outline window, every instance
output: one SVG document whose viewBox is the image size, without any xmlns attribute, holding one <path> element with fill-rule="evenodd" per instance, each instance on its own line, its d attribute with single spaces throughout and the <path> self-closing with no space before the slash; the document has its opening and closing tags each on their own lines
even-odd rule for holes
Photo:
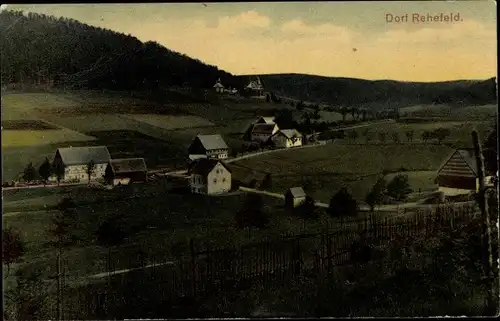
<svg viewBox="0 0 500 321">
<path fill-rule="evenodd" d="M 213 183 L 216 184 L 217 183 L 217 179 L 215 178 L 214 177 Z"/>
<path fill-rule="evenodd" d="M 226 178 L 224 178 L 223 177 L 222 182 L 226 182 Z"/>
</svg>

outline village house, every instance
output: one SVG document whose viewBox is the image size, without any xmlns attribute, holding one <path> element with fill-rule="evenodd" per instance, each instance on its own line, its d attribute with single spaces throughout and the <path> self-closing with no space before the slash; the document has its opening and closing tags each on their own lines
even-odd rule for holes
<svg viewBox="0 0 500 321">
<path fill-rule="evenodd" d="M 198 194 L 214 195 L 227 192 L 231 190 L 231 171 L 224 163 L 219 160 L 202 158 L 194 161 L 188 172 L 189 178 L 189 186 L 192 192 Z"/>
<path fill-rule="evenodd" d="M 105 171 L 105 178 L 108 184 L 115 186 L 116 185 L 125 185 L 136 182 L 147 182 L 147 169 L 145 161 L 143 158 L 127 158 L 125 159 L 112 159 L 108 164 Z"/>
<path fill-rule="evenodd" d="M 89 163 L 92 161 L 94 165 L 91 176 L 91 180 L 97 180 L 103 178 L 107 165 L 111 158 L 107 147 L 103 146 L 96 146 L 94 147 L 70 147 L 57 149 L 53 162 L 54 167 L 59 166 L 61 163 L 65 169 L 64 176 L 61 181 L 66 182 L 70 181 L 77 182 L 88 180 L 88 176 L 87 171 Z"/>
<path fill-rule="evenodd" d="M 224 91 L 224 87 L 221 83 L 220 77 L 216 82 L 213 87 L 217 93 L 223 93 Z"/>
<path fill-rule="evenodd" d="M 279 129 L 278 125 L 274 123 L 272 124 L 266 124 L 258 123 L 260 124 L 255 124 L 252 129 L 251 136 L 251 141 L 267 142 Z"/>
<path fill-rule="evenodd" d="M 439 191 L 443 192 L 446 195 L 452 195 L 467 194 L 473 192 L 477 192 L 479 188 L 478 170 L 474 150 L 472 149 L 457 149 L 443 164 L 438 171 L 436 181 L 439 187 Z M 488 175 L 485 178 L 487 184 L 491 183 L 493 177 Z"/>
<path fill-rule="evenodd" d="M 246 140 L 252 140 L 252 131 L 255 125 L 258 124 L 275 124 L 275 117 L 266 117 L 260 116 L 262 117 L 257 118 L 257 120 L 253 121 L 247 123 L 243 134 L 243 139 Z"/>
<path fill-rule="evenodd" d="M 275 124 L 275 117 L 263 117 L 263 116 L 259 118 L 258 119 L 255 123 L 256 124 Z"/>
<path fill-rule="evenodd" d="M 302 134 L 296 130 L 294 129 L 281 129 L 275 133 L 271 138 L 274 144 L 277 148 L 286 148 L 302 146 Z"/>
<path fill-rule="evenodd" d="M 307 196 L 305 192 L 302 187 L 295 187 L 288 189 L 285 194 L 285 206 L 288 208 L 293 208 L 297 207 L 306 201 L 306 196 Z"/>
<path fill-rule="evenodd" d="M 263 98 L 267 97 L 265 95 L 264 88 L 259 77 L 257 75 L 256 80 L 251 80 L 247 86 L 245 87 L 245 91 L 250 97 L 255 98 Z"/>
<path fill-rule="evenodd" d="M 190 161 L 201 158 L 207 158 L 224 159 L 228 158 L 229 152 L 229 148 L 220 134 L 216 134 L 214 135 L 197 135 L 191 144 L 188 149 L 189 157 Z"/>
</svg>

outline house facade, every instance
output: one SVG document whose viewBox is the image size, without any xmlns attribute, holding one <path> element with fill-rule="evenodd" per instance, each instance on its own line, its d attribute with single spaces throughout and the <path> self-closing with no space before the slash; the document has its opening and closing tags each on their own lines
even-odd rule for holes
<svg viewBox="0 0 500 321">
<path fill-rule="evenodd" d="M 231 172 L 225 164 L 218 160 L 212 159 L 197 159 L 189 171 L 189 186 L 192 193 L 198 194 L 215 195 L 227 192 L 231 190 Z"/>
<path fill-rule="evenodd" d="M 271 137 L 271 138 L 275 146 L 279 148 L 288 148 L 302 146 L 302 134 L 297 131 L 298 130 L 292 129 L 282 129 L 278 131 Z"/>
<path fill-rule="evenodd" d="M 94 168 L 91 175 L 91 180 L 98 180 L 103 178 L 105 173 L 106 168 L 111 158 L 107 147 L 103 146 L 95 146 L 91 147 L 75 147 L 61 148 L 57 149 L 53 162 L 53 166 L 64 165 L 64 177 L 60 180 L 63 182 L 75 182 L 75 183 L 88 181 L 88 176 L 87 172 L 88 164 L 92 161 L 94 164 Z M 50 179 L 55 181 L 55 176 Z"/>
<path fill-rule="evenodd" d="M 259 123 L 261 124 L 255 124 L 252 129 L 251 136 L 251 140 L 254 141 L 265 142 L 269 140 L 275 133 L 279 131 L 279 128 L 277 124 L 265 124 Z"/>
<path fill-rule="evenodd" d="M 474 150 L 470 149 L 458 149 L 448 158 L 440 168 L 437 173 L 436 181 L 440 191 L 441 191 L 448 195 L 465 194 L 472 192 L 477 192 L 479 189 L 479 185 L 478 170 Z M 492 176 L 486 175 L 485 179 L 487 184 L 490 184 Z"/>
<path fill-rule="evenodd" d="M 251 80 L 245 88 L 245 92 L 251 97 L 256 98 L 265 98 L 265 95 L 264 88 L 260 79 L 261 78 L 257 76 L 255 80 Z"/>
<path fill-rule="evenodd" d="M 224 159 L 228 158 L 229 154 L 229 148 L 225 142 L 221 135 L 216 134 L 216 135 L 197 135 L 191 144 L 188 149 L 189 157 L 191 161 L 202 158 L 220 159 Z"/>
<path fill-rule="evenodd" d="M 288 189 L 285 194 L 285 206 L 288 208 L 293 208 L 297 207 L 306 201 L 306 196 L 307 196 L 305 192 L 302 187 L 295 187 Z"/>
<path fill-rule="evenodd" d="M 145 161 L 143 158 L 128 158 L 126 159 L 112 159 L 108 164 L 105 173 L 105 178 L 108 184 L 115 186 L 116 185 L 125 185 L 136 182 L 147 182 L 147 169 Z"/>
<path fill-rule="evenodd" d="M 213 87 L 216 92 L 219 93 L 224 93 L 224 87 L 221 83 L 220 77 L 216 82 Z"/>
</svg>

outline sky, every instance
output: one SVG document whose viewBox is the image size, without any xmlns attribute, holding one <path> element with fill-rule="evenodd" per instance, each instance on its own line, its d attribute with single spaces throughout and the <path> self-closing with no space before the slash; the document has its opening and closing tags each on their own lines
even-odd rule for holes
<svg viewBox="0 0 500 321">
<path fill-rule="evenodd" d="M 326 76 L 371 79 L 389 79 L 407 81 L 438 81 L 462 79 L 484 79 L 496 76 L 497 64 L 496 5 L 494 1 L 477 0 L 473 1 L 352 2 L 280 2 L 212 3 L 68 4 L 8 5 L 8 9 L 39 13 L 70 18 L 92 25 L 110 29 L 137 37 L 141 41 L 155 41 L 172 50 L 186 54 L 236 75 L 282 73 L 302 73 Z M 414 21 L 415 14 L 425 17 L 438 15 L 451 16 L 458 20 L 451 22 L 434 21 L 420 22 Z M 405 17 L 400 22 L 388 21 L 392 17 Z"/>
</svg>

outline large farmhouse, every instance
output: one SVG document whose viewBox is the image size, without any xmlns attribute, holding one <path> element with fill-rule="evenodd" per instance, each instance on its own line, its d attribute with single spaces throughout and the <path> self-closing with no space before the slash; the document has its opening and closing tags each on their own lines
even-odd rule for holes
<svg viewBox="0 0 500 321">
<path fill-rule="evenodd" d="M 286 148 L 302 146 L 302 134 L 296 130 L 294 129 L 281 129 L 275 133 L 271 138 L 271 139 L 276 147 L 281 148 Z"/>
<path fill-rule="evenodd" d="M 219 160 L 211 159 L 196 159 L 190 168 L 188 174 L 190 175 L 189 182 L 190 189 L 193 193 L 210 195 L 219 194 L 230 191 L 231 189 L 231 172 L 228 167 Z"/>
<path fill-rule="evenodd" d="M 251 135 L 251 139 L 252 141 L 256 141 L 267 142 L 279 129 L 278 125 L 274 123 L 272 124 L 266 124 L 258 123 L 260 124 L 255 124 L 252 129 Z"/>
<path fill-rule="evenodd" d="M 449 195 L 454 194 L 466 194 L 472 192 L 477 192 L 479 187 L 478 170 L 474 150 L 470 149 L 458 149 L 452 154 L 440 168 L 438 171 L 436 180 L 439 187 L 439 190 Z M 490 176 L 486 176 L 486 182 L 489 183 L 492 177 Z"/>
<path fill-rule="evenodd" d="M 128 158 L 126 159 L 112 159 L 108 164 L 105 171 L 105 177 L 109 185 L 124 185 L 135 182 L 147 182 L 147 169 L 145 161 L 143 158 Z"/>
<path fill-rule="evenodd" d="M 229 152 L 229 148 L 225 142 L 221 135 L 215 134 L 217 135 L 199 135 L 195 138 L 191 144 L 188 149 L 189 157 L 190 161 L 201 158 L 205 158 L 224 159 L 228 157 Z"/>
<path fill-rule="evenodd" d="M 88 170 L 88 165 L 92 160 L 94 167 L 91 176 L 91 180 L 101 179 L 104 176 L 106 167 L 111 158 L 107 147 L 103 146 L 96 146 L 94 147 L 76 147 L 60 148 L 56 151 L 53 163 L 54 168 L 55 166 L 63 165 L 65 169 L 64 176 L 60 181 L 68 181 L 79 182 L 88 179 L 87 168 Z"/>
</svg>

